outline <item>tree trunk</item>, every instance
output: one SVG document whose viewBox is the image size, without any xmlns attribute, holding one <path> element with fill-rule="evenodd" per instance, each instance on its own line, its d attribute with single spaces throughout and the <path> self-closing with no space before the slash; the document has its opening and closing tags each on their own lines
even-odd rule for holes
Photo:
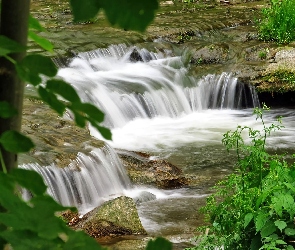
<svg viewBox="0 0 295 250">
<path fill-rule="evenodd" d="M 18 115 L 8 119 L 4 119 L 0 118 L 0 135 L 7 130 L 15 130 L 20 131 L 21 125 L 22 111 L 23 101 L 24 83 L 20 81 L 17 75 L 13 64 L 4 58 L 0 58 L 0 101 L 6 101 L 18 110 Z M 28 27 L 28 23 L 30 7 L 30 0 L 1 0 L 1 11 L 0 34 L 14 40 L 20 44 L 25 46 L 27 45 Z M 17 166 L 17 155 L 6 151 L 0 147 L 5 164 L 8 171 Z M 26 52 L 12 54 L 11 56 L 14 60 L 19 61 L 24 57 Z M 3 170 L 1 166 L 0 171 Z"/>
</svg>

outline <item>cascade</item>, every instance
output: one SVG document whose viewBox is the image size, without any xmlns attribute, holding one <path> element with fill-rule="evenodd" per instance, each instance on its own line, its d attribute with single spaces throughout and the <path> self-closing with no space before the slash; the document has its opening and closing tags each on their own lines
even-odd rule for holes
<svg viewBox="0 0 295 250">
<path fill-rule="evenodd" d="M 70 83 L 76 89 L 83 101 L 90 102 L 99 107 L 105 114 L 104 126 L 112 128 L 115 138 L 116 130 L 137 119 L 145 121 L 160 118 L 176 119 L 182 118 L 173 125 L 174 132 L 170 132 L 165 123 L 165 131 L 169 134 L 164 138 L 172 138 L 171 134 L 176 135 L 175 131 L 188 131 L 191 118 L 185 122 L 185 118 L 205 110 L 231 110 L 259 106 L 259 100 L 253 88 L 240 82 L 229 73 L 223 73 L 219 75 L 210 74 L 199 79 L 189 74 L 189 68 L 183 61 L 181 56 L 176 56 L 167 50 L 152 52 L 134 47 L 128 47 L 124 45 L 114 45 L 104 49 L 99 49 L 88 52 L 80 53 L 69 62 L 55 61 L 60 67 L 58 75 Z M 48 193 L 65 206 L 76 206 L 82 213 L 108 200 L 124 193 L 132 185 L 116 153 L 111 147 L 106 145 L 103 149 L 93 149 L 89 155 L 78 153 L 77 159 L 64 169 L 53 164 L 49 166 L 41 166 L 35 163 L 25 164 L 19 167 L 36 171 L 41 174 L 48 188 Z M 166 144 L 175 145 L 180 142 L 179 137 L 185 142 L 190 141 L 183 133 L 178 136 L 173 136 L 178 140 Z M 135 131 L 131 129 L 132 133 L 129 139 L 124 139 L 122 148 L 126 148 L 126 144 L 139 148 L 135 142 L 130 143 L 127 141 L 135 135 Z M 24 197 L 30 198 L 30 194 L 25 191 Z M 191 136 L 194 141 L 201 136 Z M 151 135 L 149 139 L 155 141 L 155 137 Z M 144 131 L 151 131 L 150 127 L 146 128 Z M 149 141 L 145 139 L 140 141 Z"/>
<path fill-rule="evenodd" d="M 123 125 L 136 118 L 151 118 L 160 116 L 169 117 L 176 117 L 207 109 L 238 109 L 259 106 L 258 98 L 253 88 L 240 82 L 229 73 L 223 73 L 220 75 L 214 75 L 210 74 L 199 79 L 189 75 L 188 68 L 184 63 L 180 56 L 174 56 L 168 51 L 160 52 L 156 53 L 134 47 L 129 48 L 125 45 L 113 45 L 106 49 L 100 49 L 88 52 L 78 54 L 70 63 L 59 70 L 59 76 L 63 78 L 74 86 L 84 101 L 91 102 L 96 105 L 106 114 L 105 119 L 105 126 L 113 128 L 125 126 Z"/>
<path fill-rule="evenodd" d="M 47 192 L 57 201 L 66 206 L 76 206 L 80 212 L 90 209 L 101 204 L 105 201 L 115 197 L 123 193 L 123 191 L 128 189 L 132 186 L 123 166 L 120 161 L 116 153 L 111 147 L 107 145 L 100 149 L 92 149 L 89 155 L 78 153 L 77 159 L 68 166 L 64 168 L 60 168 L 53 164 L 49 166 L 41 166 L 36 163 L 25 164 L 20 166 L 22 168 L 38 172 L 43 178 L 48 188 Z M 26 191 L 24 191 L 24 196 L 26 199 L 30 198 L 30 194 Z"/>
</svg>

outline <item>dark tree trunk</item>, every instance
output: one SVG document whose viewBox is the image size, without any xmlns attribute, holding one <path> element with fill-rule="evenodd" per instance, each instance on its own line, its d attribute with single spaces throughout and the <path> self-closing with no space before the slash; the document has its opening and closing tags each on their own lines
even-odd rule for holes
<svg viewBox="0 0 295 250">
<path fill-rule="evenodd" d="M 13 64 L 4 58 L 0 58 L 0 101 L 5 101 L 9 103 L 18 110 L 18 115 L 8 119 L 0 119 L 0 134 L 8 130 L 15 130 L 20 131 L 21 123 L 23 100 L 24 84 L 18 78 Z M 27 45 L 28 25 L 29 12 L 30 8 L 30 0 L 1 0 L 1 10 L 0 35 L 3 35 L 25 46 Z M 17 155 L 6 151 L 2 148 L 0 148 L 2 153 L 5 164 L 8 171 L 17 166 Z M 17 61 L 21 60 L 25 55 L 25 50 L 24 52 L 11 55 L 12 58 Z M 2 167 L 0 169 L 1 172 Z"/>
</svg>

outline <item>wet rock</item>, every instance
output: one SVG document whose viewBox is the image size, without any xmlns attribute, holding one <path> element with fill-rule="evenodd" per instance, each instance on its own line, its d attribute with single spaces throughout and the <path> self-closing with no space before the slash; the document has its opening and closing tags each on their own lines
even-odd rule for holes
<svg viewBox="0 0 295 250">
<path fill-rule="evenodd" d="M 146 191 L 142 191 L 137 197 L 133 198 L 133 199 L 136 204 L 137 205 L 142 204 L 140 203 L 147 202 L 153 200 L 157 199 L 156 198 L 156 195 L 155 195 L 151 193 Z"/>
<path fill-rule="evenodd" d="M 208 46 L 206 46 L 192 53 L 192 55 L 191 62 L 195 64 L 206 64 L 219 63 L 223 63 L 228 60 L 228 58 L 229 48 L 227 44 L 212 44 Z"/>
<path fill-rule="evenodd" d="M 20 158 L 20 164 L 32 162 L 37 162 L 41 165 L 46 165 L 55 164 L 60 167 L 68 166 L 77 157 L 77 153 L 80 152 L 87 154 L 90 152 L 92 147 L 99 148 L 103 147 L 105 145 L 103 141 L 98 140 L 91 136 L 87 129 L 77 127 L 72 120 L 58 116 L 57 114 L 41 101 L 35 98 L 25 98 L 24 102 L 22 132 L 33 140 L 35 148 L 28 153 Z"/>
<path fill-rule="evenodd" d="M 252 82 L 256 87 L 259 92 L 266 92 L 270 93 L 273 98 L 275 93 L 279 93 L 276 97 L 277 100 L 287 100 L 282 103 L 285 103 L 294 105 L 294 101 L 292 96 L 295 89 L 294 85 L 295 77 L 295 49 L 286 47 L 282 49 L 273 50 L 272 55 L 272 59 L 263 72 L 255 78 L 256 79 Z M 260 95 L 265 101 L 267 98 L 267 103 L 272 102 L 272 98 L 268 98 L 266 94 Z"/>
<path fill-rule="evenodd" d="M 126 151 L 125 153 L 121 152 L 119 156 L 127 170 L 130 178 L 133 183 L 139 184 L 154 185 L 160 188 L 176 188 L 188 185 L 188 180 L 182 175 L 182 170 L 165 160 L 158 159 L 154 160 L 149 160 L 148 154 L 138 153 L 128 154 Z"/>
<path fill-rule="evenodd" d="M 140 61 L 143 62 L 143 59 L 138 51 L 139 50 L 133 49 L 132 53 L 130 54 L 129 59 L 131 62 L 136 62 Z"/>
<path fill-rule="evenodd" d="M 75 229 L 82 229 L 92 237 L 97 238 L 107 236 L 132 235 L 146 234 L 146 232 L 142 225 L 137 212 L 135 203 L 131 197 L 122 196 L 115 199 L 106 202 L 102 205 L 94 209 L 83 216 L 77 223 L 72 226 Z"/>
</svg>

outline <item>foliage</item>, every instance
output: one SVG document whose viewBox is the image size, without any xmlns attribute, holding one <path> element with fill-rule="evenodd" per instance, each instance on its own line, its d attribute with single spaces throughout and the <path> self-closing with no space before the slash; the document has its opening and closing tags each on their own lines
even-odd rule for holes
<svg viewBox="0 0 295 250">
<path fill-rule="evenodd" d="M 113 25 L 116 25 L 127 30 L 131 29 L 133 30 L 144 31 L 149 23 L 154 19 L 155 10 L 158 8 L 158 1 L 156 0 L 143 1 L 133 0 L 109 1 L 110 0 L 90 0 L 86 1 L 74 0 L 70 0 L 74 16 L 74 21 L 86 21 L 92 18 L 101 10 L 103 10 L 110 23 Z"/>
<path fill-rule="evenodd" d="M 266 126 L 263 119 L 263 113 L 269 109 L 265 106 L 261 109 L 255 109 L 254 113 L 261 122 L 263 127 L 262 130 L 256 130 L 246 126 L 244 127 L 238 126 L 235 131 L 224 134 L 223 143 L 228 150 L 235 149 L 237 156 L 237 170 L 226 179 L 215 186 L 216 193 L 207 198 L 206 206 L 201 209 L 210 224 L 209 229 L 209 233 L 199 237 L 199 245 L 190 249 L 251 249 L 255 250 L 262 249 L 294 249 L 295 229 L 294 221 L 295 209 L 295 165 L 289 165 L 284 161 L 282 157 L 268 154 L 265 149 L 267 136 L 272 132 L 282 128 L 280 118 L 277 123 Z M 252 143 L 246 144 L 242 136 L 246 131 Z"/>
<path fill-rule="evenodd" d="M 20 169 L 16 169 L 8 173 L 0 149 L 0 161 L 2 169 L 0 173 L 0 247 L 10 244 L 15 250 L 36 249 L 102 249 L 96 241 L 88 236 L 84 232 L 70 230 L 62 220 L 55 216 L 55 212 L 69 209 L 59 204 L 46 194 L 46 187 L 42 179 L 36 172 Z M 67 108 L 74 114 L 76 124 L 82 127 L 86 126 L 88 122 L 93 126 L 107 139 L 111 139 L 111 132 L 100 125 L 104 118 L 104 114 L 96 107 L 88 103 L 83 103 L 73 87 L 69 84 L 56 77 L 57 70 L 51 59 L 40 55 L 28 55 L 18 63 L 10 55 L 27 49 L 4 36 L 0 36 L 0 55 L 10 61 L 15 67 L 19 78 L 27 83 L 35 86 L 41 98 L 45 102 L 61 116 Z M 143 31 L 154 17 L 154 13 L 158 6 L 157 0 L 146 1 L 128 0 L 119 1 L 91 0 L 84 1 L 70 0 L 75 20 L 85 20 L 93 18 L 101 8 L 104 11 L 111 24 L 120 26 L 126 29 L 132 29 Z M 17 131 L 7 131 L 0 135 L 0 144 L 6 151 L 17 153 L 29 151 L 34 145 L 30 139 Z M 39 36 L 34 32 L 45 30 L 36 19 L 30 16 L 29 31 L 28 36 L 47 51 L 53 51 L 53 46 L 49 41 Z M 6 102 L 0 102 L 0 117 L 6 119 L 18 115 L 16 109 Z M 172 244 L 164 239 L 160 238 L 148 243 L 147 249 L 172 249 Z M 21 187 L 28 189 L 34 196 L 30 201 L 24 201 L 16 190 Z"/>
<path fill-rule="evenodd" d="M 264 76 L 263 79 L 263 80 L 274 83 L 289 84 L 295 84 L 295 74 L 289 70 L 283 69 L 279 69 L 275 71 Z"/>
<path fill-rule="evenodd" d="M 274 41 L 281 44 L 289 43 L 295 39 L 295 0 L 270 0 L 270 8 L 266 8 L 262 10 L 262 20 L 259 22 L 258 27 L 259 35 L 260 39 L 267 41 Z"/>
<path fill-rule="evenodd" d="M 268 50 L 268 49 L 266 49 L 259 51 L 258 56 L 261 60 L 267 59 L 266 58 L 269 51 Z"/>
<path fill-rule="evenodd" d="M 295 88 L 295 75 L 294 71 L 290 69 L 280 68 L 272 72 L 270 72 L 261 77 L 261 82 L 257 89 L 257 90 L 263 92 L 261 91 L 275 92 L 284 93 L 289 91 L 293 91 Z"/>
<path fill-rule="evenodd" d="M 150 240 L 147 245 L 146 250 L 171 250 L 172 248 L 172 243 L 161 237 L 159 237 L 154 240 Z"/>
<path fill-rule="evenodd" d="M 22 169 L 15 169 L 8 174 L 0 172 L 0 187 L 1 191 L 0 202 L 3 210 L 0 214 L 0 222 L 8 228 L 0 231 L 0 237 L 5 241 L 10 243 L 14 250 L 35 249 L 96 249 L 104 249 L 99 246 L 95 240 L 87 236 L 84 232 L 78 231 L 74 231 L 68 227 L 61 219 L 55 216 L 55 212 L 67 209 L 62 206 L 45 193 L 46 187 L 41 177 L 36 172 Z M 16 185 L 20 185 L 30 190 L 35 196 L 28 202 L 23 201 L 20 197 L 15 194 Z"/>
</svg>

